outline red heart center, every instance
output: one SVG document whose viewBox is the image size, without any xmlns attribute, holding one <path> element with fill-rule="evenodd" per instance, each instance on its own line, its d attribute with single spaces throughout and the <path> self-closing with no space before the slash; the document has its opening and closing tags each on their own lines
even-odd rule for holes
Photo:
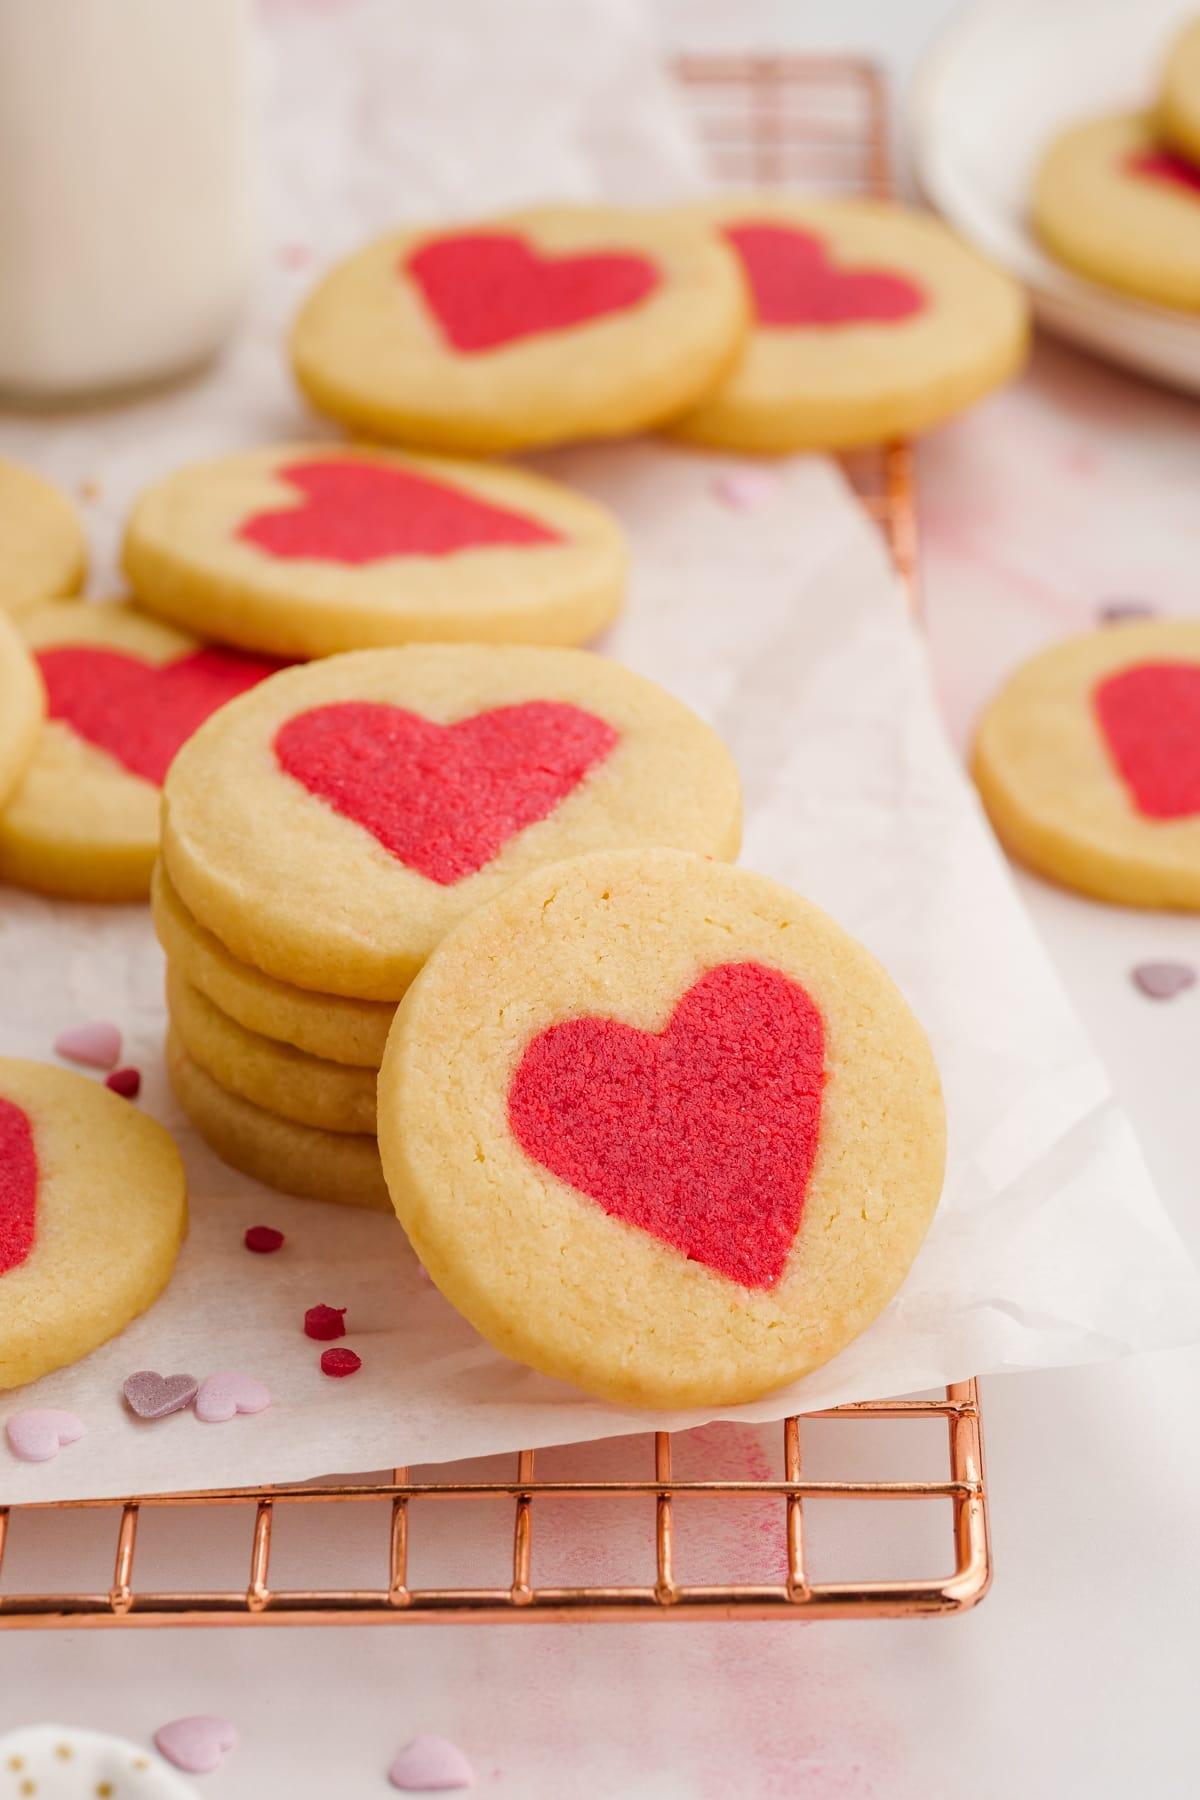
<svg viewBox="0 0 1200 1800">
<path fill-rule="evenodd" d="M 38 1169 L 30 1122 L 24 1111 L 12 1102 L 0 1096 L 0 1276 L 21 1265 L 32 1251 L 35 1236 Z"/>
<path fill-rule="evenodd" d="M 1093 693 L 1093 705 L 1111 756 L 1137 810 L 1149 818 L 1175 819 L 1200 813 L 1200 664 L 1162 662 L 1139 664 L 1119 671 L 1098 684 Z"/>
<path fill-rule="evenodd" d="M 1172 151 L 1161 149 L 1155 149 L 1131 153 L 1126 160 L 1126 168 L 1134 174 L 1153 180 L 1164 181 L 1195 195 L 1200 195 L 1200 168 Z"/>
<path fill-rule="evenodd" d="M 646 256 L 628 253 L 602 253 L 555 257 L 542 256 L 518 236 L 506 233 L 475 233 L 438 239 L 421 247 L 406 259 L 402 269 L 414 280 L 452 347 L 462 353 L 487 351 L 521 338 L 567 329 L 638 305 L 660 285 L 660 272 Z"/>
<path fill-rule="evenodd" d="M 113 649 L 88 645 L 61 645 L 36 652 L 47 691 L 49 715 L 66 723 L 77 735 L 114 757 L 127 771 L 159 786 L 176 751 L 213 711 L 285 665 L 278 660 L 216 648 L 203 648 L 160 666 Z"/>
<path fill-rule="evenodd" d="M 534 701 L 486 711 L 446 726 L 385 703 L 345 702 L 312 709 L 285 722 L 273 741 L 279 767 L 339 813 L 366 829 L 399 861 L 439 885 L 451 885 L 490 862 L 513 835 L 548 816 L 613 749 L 619 736 L 605 721 L 567 702 Z"/>
<path fill-rule="evenodd" d="M 609 1215 L 640 1228 L 744 1287 L 768 1288 L 780 1277 L 795 1239 L 818 1142 L 824 1070 L 824 1029 L 821 1014 L 803 987 L 773 969 L 750 962 L 721 965 L 705 974 L 685 993 L 662 1034 L 648 1033 L 612 1019 L 579 1017 L 542 1031 L 526 1048 L 508 1094 L 509 1127 L 524 1151 L 550 1172 L 599 1203 Z"/>
<path fill-rule="evenodd" d="M 275 473 L 306 496 L 308 504 L 255 514 L 238 528 L 237 536 L 280 558 L 321 560 L 354 566 L 396 556 L 447 556 L 466 549 L 488 546 L 528 546 L 562 541 L 560 534 L 540 522 L 489 503 L 469 493 L 408 470 L 355 461 L 326 460 L 297 463 Z"/>
<path fill-rule="evenodd" d="M 927 303 L 923 290 L 908 278 L 886 270 L 840 268 L 830 261 L 822 240 L 813 234 L 773 223 L 744 223 L 726 228 L 725 234 L 740 255 L 751 285 L 760 325 L 780 327 L 902 321 L 921 311 Z"/>
</svg>

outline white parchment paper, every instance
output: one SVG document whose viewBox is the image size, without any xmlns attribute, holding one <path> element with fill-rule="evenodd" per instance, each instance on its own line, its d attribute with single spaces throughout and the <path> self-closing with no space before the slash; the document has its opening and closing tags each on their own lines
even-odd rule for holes
<svg viewBox="0 0 1200 1800">
<path fill-rule="evenodd" d="M 645 443 L 578 450 L 541 461 L 617 511 L 634 541 L 629 614 L 602 647 L 687 699 L 728 739 L 743 775 L 747 825 L 743 861 L 787 881 L 829 909 L 888 965 L 930 1033 L 945 1081 L 952 1137 L 945 1199 L 910 1280 L 883 1317 L 825 1370 L 763 1402 L 717 1415 L 751 1419 L 921 1388 L 980 1372 L 1079 1363 L 1200 1337 L 1198 1281 L 1154 1193 L 1133 1136 L 1030 928 L 933 711 L 922 651 L 876 533 L 832 467 L 815 458 L 788 463 L 753 509 L 732 509 L 715 489 L 730 461 Z M 86 1018 L 116 1019 L 146 1080 L 140 1103 L 175 1130 L 189 1164 L 193 1230 L 167 1296 L 108 1347 L 0 1402 L 0 1416 L 28 1405 L 67 1407 L 85 1419 L 88 1435 L 46 1465 L 19 1464 L 0 1447 L 0 1502 L 260 1483 L 428 1462 L 698 1422 L 703 1414 L 648 1415 L 603 1405 L 499 1358 L 422 1279 L 394 1221 L 276 1195 L 223 1167 L 180 1119 L 162 1076 L 161 961 L 144 908 L 78 908 L 4 890 L 0 897 L 0 1053 L 47 1058 L 56 1031 Z M 498 41 L 491 50 L 511 74 L 496 135 L 474 116 L 470 146 L 443 125 L 483 91 L 432 27 L 414 142 L 384 102 L 417 80 L 409 9 L 365 3 L 344 9 L 359 49 L 322 80 L 321 8 L 280 7 L 267 118 L 274 174 L 269 265 L 244 330 L 221 365 L 184 389 L 80 416 L 0 420 L 2 445 L 74 487 L 95 483 L 88 507 L 98 549 L 97 589 L 109 587 L 117 524 L 137 487 L 172 464 L 233 445 L 311 431 L 287 380 L 279 350 L 283 322 L 316 262 L 391 218 L 429 210 L 411 202 L 415 177 L 434 204 L 469 210 L 463 170 L 482 169 L 491 185 L 475 205 L 551 192 L 639 194 L 633 169 L 687 188 L 700 166 L 631 7 L 579 5 L 580 87 L 538 114 L 536 157 L 515 127 L 531 73 Z M 144 1367 L 198 1375 L 235 1366 L 266 1380 L 275 1402 L 266 1413 L 212 1427 L 185 1413 L 148 1426 L 132 1421 L 119 1398 L 124 1376 Z M 322 1377 L 301 1317 L 318 1300 L 343 1307 L 363 1370 L 345 1382 Z M 264 1259 L 242 1249 L 244 1227 L 263 1221 L 286 1231 L 286 1250 Z M 613 113 L 615 91 L 639 101 Z M 535 30 L 538 7 L 514 16 Z"/>
</svg>

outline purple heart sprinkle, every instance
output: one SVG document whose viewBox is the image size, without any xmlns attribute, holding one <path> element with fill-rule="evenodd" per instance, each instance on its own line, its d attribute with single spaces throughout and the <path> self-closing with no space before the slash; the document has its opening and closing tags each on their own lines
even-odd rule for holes
<svg viewBox="0 0 1200 1800">
<path fill-rule="evenodd" d="M 123 1393 L 130 1410 L 139 1418 L 146 1420 L 159 1419 L 190 1406 L 196 1397 L 199 1385 L 195 1377 L 185 1374 L 164 1377 L 154 1371 L 145 1370 L 136 1372 L 127 1378 L 123 1385 Z"/>
<path fill-rule="evenodd" d="M 1195 984 L 1197 977 L 1195 967 L 1185 963 L 1168 961 L 1143 963 L 1135 966 L 1131 972 L 1132 981 L 1147 996 L 1156 1000 L 1168 1000 Z"/>
</svg>

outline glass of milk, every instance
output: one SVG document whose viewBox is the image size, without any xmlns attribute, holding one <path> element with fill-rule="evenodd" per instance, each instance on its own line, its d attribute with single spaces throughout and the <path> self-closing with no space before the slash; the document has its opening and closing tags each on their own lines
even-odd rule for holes
<svg viewBox="0 0 1200 1800">
<path fill-rule="evenodd" d="M 133 386 L 193 367 L 211 354 L 228 334 L 248 285 L 251 243 L 249 181 L 251 0 L 0 0 L 0 393 L 55 400 Z"/>
</svg>

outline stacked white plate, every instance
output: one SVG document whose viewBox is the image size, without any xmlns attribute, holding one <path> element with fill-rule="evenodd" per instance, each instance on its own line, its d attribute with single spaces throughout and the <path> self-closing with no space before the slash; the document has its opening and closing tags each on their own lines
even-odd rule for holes
<svg viewBox="0 0 1200 1800">
<path fill-rule="evenodd" d="M 1163 59 L 1174 34 L 1196 10 L 1196 0 L 985 0 L 968 8 L 927 54 L 910 95 L 909 124 L 916 177 L 927 199 L 964 237 L 1019 278 L 1029 288 L 1037 317 L 1046 328 L 1114 361 L 1187 391 L 1200 393 L 1200 318 L 1117 295 L 1056 263 L 1041 249 L 1028 224 L 1028 196 L 1037 162 L 1050 139 L 1066 125 L 1098 112 L 1144 108 L 1153 103 Z"/>
</svg>

